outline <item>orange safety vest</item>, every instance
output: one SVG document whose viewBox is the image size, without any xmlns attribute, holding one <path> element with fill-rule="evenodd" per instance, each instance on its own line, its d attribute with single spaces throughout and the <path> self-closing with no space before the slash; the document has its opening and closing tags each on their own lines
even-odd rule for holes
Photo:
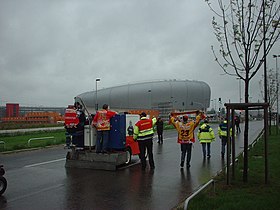
<svg viewBox="0 0 280 210">
<path fill-rule="evenodd" d="M 103 131 L 110 130 L 110 119 L 117 113 L 109 110 L 101 110 L 99 111 L 98 111 L 93 120 L 93 123 L 96 127 L 98 131 Z"/>
</svg>

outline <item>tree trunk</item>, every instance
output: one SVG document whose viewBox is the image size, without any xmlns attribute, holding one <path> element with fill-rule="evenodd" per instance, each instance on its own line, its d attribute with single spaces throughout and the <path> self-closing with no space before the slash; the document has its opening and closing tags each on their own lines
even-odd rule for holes
<svg viewBox="0 0 280 210">
<path fill-rule="evenodd" d="M 244 138 L 244 159 L 243 178 L 243 182 L 247 182 L 248 180 L 248 139 L 249 121 L 249 112 L 247 107 L 245 110 L 245 121 Z M 248 77 L 246 77 L 245 84 L 245 103 L 248 103 L 249 95 L 249 82 Z"/>
<path fill-rule="evenodd" d="M 272 121 L 272 116 L 271 107 L 269 104 L 269 135 L 271 135 L 271 131 Z"/>
</svg>

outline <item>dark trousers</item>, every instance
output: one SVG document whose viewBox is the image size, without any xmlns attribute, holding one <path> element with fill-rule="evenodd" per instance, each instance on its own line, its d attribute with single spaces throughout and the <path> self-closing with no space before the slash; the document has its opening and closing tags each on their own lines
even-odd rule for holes
<svg viewBox="0 0 280 210">
<path fill-rule="evenodd" d="M 201 142 L 203 155 L 205 157 L 206 156 L 206 152 L 207 152 L 207 154 L 209 157 L 211 153 L 210 149 L 211 145 L 211 143 L 209 143 L 203 142 L 202 144 Z M 207 147 L 207 151 L 206 151 L 206 147 Z"/>
<path fill-rule="evenodd" d="M 238 133 L 242 132 L 241 131 L 239 124 L 236 124 L 236 132 Z"/>
<path fill-rule="evenodd" d="M 96 147 L 96 151 L 97 153 L 102 152 L 107 152 L 108 150 L 109 133 L 111 131 L 107 130 L 105 131 L 97 131 Z"/>
<path fill-rule="evenodd" d="M 76 145 L 76 147 L 84 147 L 84 131 L 82 130 L 80 131 L 76 131 L 76 132 L 72 134 L 72 144 Z"/>
<path fill-rule="evenodd" d="M 221 139 L 221 152 L 223 156 L 225 154 L 225 150 L 227 143 L 227 136 L 222 136 Z"/>
<path fill-rule="evenodd" d="M 153 152 L 153 144 L 152 137 L 151 139 L 143 140 L 138 140 L 138 142 L 140 153 L 140 157 L 142 168 L 143 169 L 147 168 L 146 167 L 146 158 L 145 156 L 146 152 L 146 148 L 147 150 L 148 156 L 150 168 L 152 169 L 156 166 L 154 165 Z"/>
<path fill-rule="evenodd" d="M 192 147 L 192 143 L 188 144 L 181 144 L 181 162 L 184 162 L 186 157 L 186 153 L 187 155 L 187 165 L 190 165 L 191 157 Z"/>
<path fill-rule="evenodd" d="M 161 131 L 159 131 L 157 132 L 158 136 L 158 143 L 163 143 L 163 132 Z"/>
</svg>

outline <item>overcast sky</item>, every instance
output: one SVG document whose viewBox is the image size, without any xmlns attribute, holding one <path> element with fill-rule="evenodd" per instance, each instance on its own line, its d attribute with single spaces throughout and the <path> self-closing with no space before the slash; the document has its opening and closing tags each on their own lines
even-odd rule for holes
<svg viewBox="0 0 280 210">
<path fill-rule="evenodd" d="M 95 79 L 100 77 L 99 88 L 104 88 L 124 84 L 136 82 L 166 79 L 183 79 L 204 81 L 211 87 L 211 99 L 222 97 L 223 102 L 239 102 L 239 84 L 236 78 L 225 75 L 214 60 L 210 45 L 217 45 L 211 24 L 213 14 L 209 9 L 204 0 L 0 0 L 0 95 L 0 105 L 7 103 L 18 103 L 22 106 L 66 106 L 73 103 L 73 98 L 77 95 L 95 89 Z M 261 98 L 259 83 L 261 72 L 255 78 L 251 83 L 250 95 L 254 102 Z M 268 68 L 275 68 L 275 59 L 268 58 Z M 273 52 L 279 53 L 279 49 Z M 242 99 L 244 93 L 242 89 Z"/>
</svg>

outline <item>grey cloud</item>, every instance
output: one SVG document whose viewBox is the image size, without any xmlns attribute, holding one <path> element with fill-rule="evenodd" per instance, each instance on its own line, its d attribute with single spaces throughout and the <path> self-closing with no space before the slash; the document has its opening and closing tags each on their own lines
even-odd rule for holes
<svg viewBox="0 0 280 210">
<path fill-rule="evenodd" d="M 171 79 L 179 79 L 202 80 L 209 84 L 212 90 L 212 98 L 221 96 L 227 100 L 231 97 L 238 101 L 237 81 L 233 78 L 219 75 L 223 72 L 215 62 L 210 48 L 216 41 L 210 24 L 213 15 L 204 1 L 158 0 L 141 1 L 137 0 L 84 0 L 80 1 L 74 0 L 28 0 L 24 1 L 18 0 L 9 1 L 0 0 L 0 55 L 1 87 L 0 91 L 1 103 L 8 102 L 19 102 L 23 104 L 66 106 L 73 101 L 74 96 L 95 88 L 94 78 L 101 78 L 99 85 L 102 88 L 144 80 Z"/>
</svg>

